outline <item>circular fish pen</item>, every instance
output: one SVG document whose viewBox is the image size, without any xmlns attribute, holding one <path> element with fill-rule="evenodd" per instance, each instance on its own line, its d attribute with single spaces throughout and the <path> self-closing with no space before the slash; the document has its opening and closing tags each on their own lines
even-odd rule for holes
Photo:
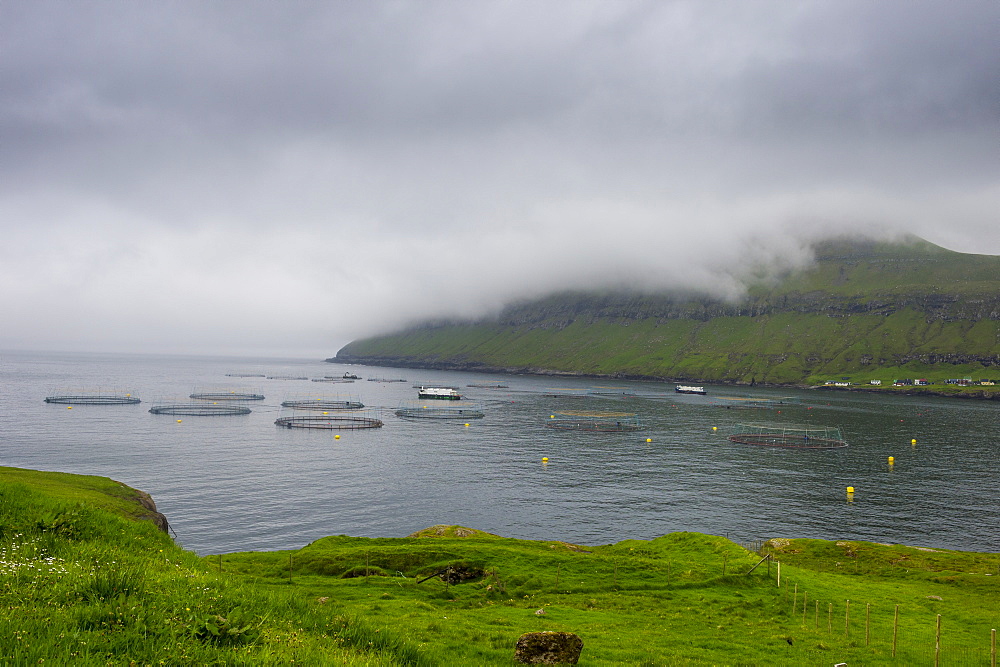
<svg viewBox="0 0 1000 667">
<path fill-rule="evenodd" d="M 411 419 L 454 419 L 458 420 L 483 418 L 485 414 L 477 403 L 453 402 L 429 405 L 419 402 L 401 406 L 395 410 L 396 416 Z"/>
<path fill-rule="evenodd" d="M 149 412 L 153 414 L 184 416 L 230 416 L 251 414 L 251 409 L 241 405 L 225 404 L 189 403 L 183 404 L 160 405 L 151 407 Z"/>
<path fill-rule="evenodd" d="M 383 422 L 378 419 L 369 417 L 340 415 L 336 416 L 318 415 L 297 415 L 295 416 L 280 417 L 275 421 L 275 425 L 286 428 L 340 430 L 357 430 L 383 427 Z"/>
<path fill-rule="evenodd" d="M 43 402 L 57 404 L 88 405 L 123 405 L 140 404 L 140 399 L 129 394 L 83 394 L 79 395 L 58 395 L 46 397 Z"/>
<path fill-rule="evenodd" d="M 222 401 L 261 401 L 265 399 L 265 395 L 253 393 L 225 392 L 203 392 L 190 394 L 189 398 L 201 400 Z"/>
<path fill-rule="evenodd" d="M 738 443 L 763 446 L 803 449 L 827 449 L 847 447 L 848 445 L 838 427 L 813 426 L 808 425 L 753 423 L 742 423 L 736 425 L 728 440 Z"/>
<path fill-rule="evenodd" d="M 796 397 L 716 397 L 714 405 L 728 409 L 739 409 L 743 410 L 760 409 L 777 409 L 783 406 L 796 406 L 801 405 L 801 400 Z"/>
<path fill-rule="evenodd" d="M 612 412 L 583 412 L 574 411 L 554 413 L 545 423 L 545 427 L 552 429 L 603 432 L 627 432 L 640 430 L 641 426 L 638 416 L 634 413 Z"/>
<path fill-rule="evenodd" d="M 288 400 L 281 403 L 282 407 L 304 410 L 324 411 L 333 410 L 349 410 L 360 409 L 365 407 L 363 403 L 355 401 L 341 400 Z"/>
</svg>

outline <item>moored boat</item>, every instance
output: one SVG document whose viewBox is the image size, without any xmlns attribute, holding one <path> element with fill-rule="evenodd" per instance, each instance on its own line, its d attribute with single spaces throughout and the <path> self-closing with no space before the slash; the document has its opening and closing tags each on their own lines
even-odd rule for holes
<svg viewBox="0 0 1000 667">
<path fill-rule="evenodd" d="M 679 385 L 675 385 L 675 392 L 680 393 L 705 395 L 707 393 L 703 386 Z"/>
<path fill-rule="evenodd" d="M 418 399 L 459 400 L 462 398 L 456 388 L 448 387 L 421 386 L 418 390 Z"/>
</svg>

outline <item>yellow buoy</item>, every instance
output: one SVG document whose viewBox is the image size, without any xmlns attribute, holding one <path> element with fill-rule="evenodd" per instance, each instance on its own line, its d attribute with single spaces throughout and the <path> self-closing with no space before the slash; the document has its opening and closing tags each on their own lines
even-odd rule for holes
<svg viewBox="0 0 1000 667">
<path fill-rule="evenodd" d="M 67 406 L 68 411 L 69 410 L 71 410 L 74 408 L 71 406 Z"/>
<path fill-rule="evenodd" d="M 541 459 L 543 463 L 547 463 L 549 461 L 548 457 L 544 457 Z"/>
<path fill-rule="evenodd" d="M 469 427 L 470 425 L 469 423 L 465 423 L 464 425 L 465 427 Z"/>
<path fill-rule="evenodd" d="M 646 441 L 648 443 L 652 442 L 652 439 L 651 438 L 647 438 Z"/>
<path fill-rule="evenodd" d="M 713 431 L 717 431 L 717 427 L 713 426 L 712 429 Z"/>
<path fill-rule="evenodd" d="M 913 445 L 917 444 L 917 440 L 915 439 L 911 439 L 911 445 Z"/>
<path fill-rule="evenodd" d="M 847 493 L 849 494 L 853 494 L 854 492 L 854 487 L 852 486 L 848 486 L 846 489 Z"/>
<path fill-rule="evenodd" d="M 180 419 L 175 420 L 178 422 L 176 423 L 182 423 L 182 420 Z"/>
<path fill-rule="evenodd" d="M 553 419 L 556 417 L 554 415 L 550 415 L 550 418 Z"/>
<path fill-rule="evenodd" d="M 888 460 L 889 465 L 893 465 L 894 463 L 894 457 L 889 455 Z"/>
<path fill-rule="evenodd" d="M 340 435 L 339 434 L 334 436 L 335 439 L 340 439 Z"/>
</svg>

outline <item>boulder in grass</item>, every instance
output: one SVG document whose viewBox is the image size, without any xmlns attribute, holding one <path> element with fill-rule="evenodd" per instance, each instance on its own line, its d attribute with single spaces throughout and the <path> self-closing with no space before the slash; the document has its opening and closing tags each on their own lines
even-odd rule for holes
<svg viewBox="0 0 1000 667">
<path fill-rule="evenodd" d="M 515 660 L 524 664 L 577 664 L 583 647 L 583 642 L 576 634 L 565 632 L 533 632 L 523 634 L 517 641 L 515 652 Z"/>
</svg>

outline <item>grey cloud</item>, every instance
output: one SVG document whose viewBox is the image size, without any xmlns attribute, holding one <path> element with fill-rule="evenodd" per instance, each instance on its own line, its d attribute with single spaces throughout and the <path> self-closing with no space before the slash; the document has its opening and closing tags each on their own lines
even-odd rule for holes
<svg viewBox="0 0 1000 667">
<path fill-rule="evenodd" d="M 960 250 L 1000 253 L 995 77 L 1000 65 L 993 32 L 1000 15 L 996 2 L 937 3 L 928 0 L 783 2 L 423 2 L 75 3 L 47 1 L 0 4 L 0 224 L 11 243 L 0 249 L 1 308 L 17 315 L 0 344 L 29 345 L 44 322 L 72 313 L 89 346 L 147 345 L 221 349 L 238 337 L 241 346 L 325 353 L 346 339 L 422 317 L 483 314 L 510 299 L 564 287 L 630 283 L 646 289 L 699 286 L 730 295 L 739 290 L 738 271 L 721 268 L 761 260 L 778 266 L 808 262 L 807 239 L 842 230 L 906 230 Z M 217 290 L 226 283 L 244 286 L 233 299 Z"/>
</svg>

